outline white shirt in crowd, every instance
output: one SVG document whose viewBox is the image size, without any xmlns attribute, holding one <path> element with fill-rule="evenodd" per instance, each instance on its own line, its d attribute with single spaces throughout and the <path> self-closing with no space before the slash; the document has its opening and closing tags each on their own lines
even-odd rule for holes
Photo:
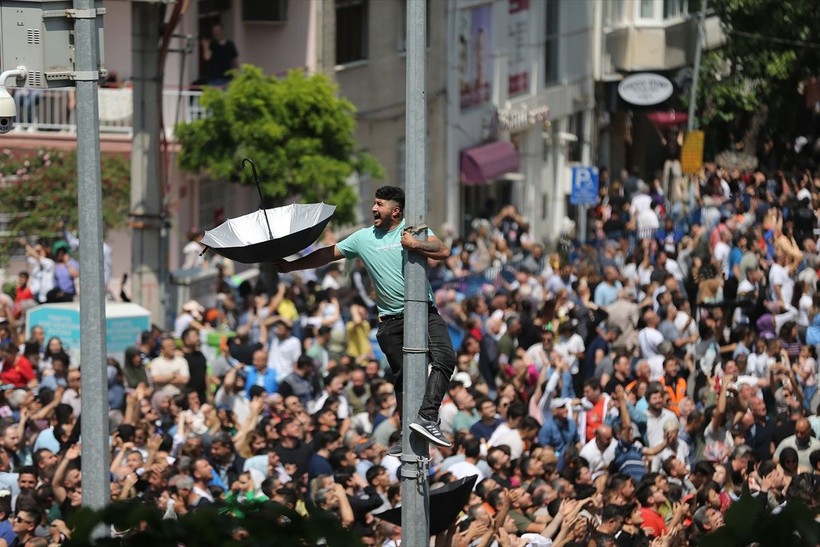
<svg viewBox="0 0 820 547">
<path fill-rule="evenodd" d="M 276 378 L 279 383 L 293 371 L 293 366 L 302 354 L 301 344 L 298 338 L 290 336 L 282 340 L 275 336 L 270 341 L 267 368 L 276 370 Z"/>
<path fill-rule="evenodd" d="M 791 306 L 794 288 L 794 280 L 783 266 L 775 263 L 771 267 L 769 271 L 769 283 L 772 290 L 771 297 L 774 300 L 778 300 L 774 288 L 779 285 L 783 304 L 784 302 L 786 306 Z"/>
<path fill-rule="evenodd" d="M 638 341 L 642 356 L 645 358 L 649 358 L 659 354 L 658 349 L 659 344 L 664 341 L 664 336 L 659 330 L 650 327 L 646 327 L 639 332 Z"/>
<path fill-rule="evenodd" d="M 594 437 L 583 446 L 579 454 L 582 457 L 589 463 L 589 468 L 594 477 L 602 471 L 606 470 L 615 458 L 615 453 L 617 442 L 614 437 L 604 451 L 601 451 L 597 444 L 596 440 Z"/>
</svg>

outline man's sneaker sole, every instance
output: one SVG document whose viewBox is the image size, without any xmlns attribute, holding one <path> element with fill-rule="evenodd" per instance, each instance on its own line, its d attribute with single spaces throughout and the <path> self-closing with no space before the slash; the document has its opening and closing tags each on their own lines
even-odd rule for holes
<svg viewBox="0 0 820 547">
<path fill-rule="evenodd" d="M 443 441 L 434 435 L 427 431 L 425 427 L 420 424 L 414 422 L 409 425 L 410 429 L 419 434 L 423 436 L 430 442 L 438 446 L 450 448 L 453 445 L 448 441 Z"/>
</svg>

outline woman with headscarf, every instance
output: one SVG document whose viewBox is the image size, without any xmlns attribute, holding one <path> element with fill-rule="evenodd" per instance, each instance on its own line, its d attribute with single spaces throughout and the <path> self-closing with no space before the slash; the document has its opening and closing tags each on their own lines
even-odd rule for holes
<svg viewBox="0 0 820 547">
<path fill-rule="evenodd" d="M 143 362 L 140 350 L 132 346 L 125 349 L 124 363 L 122 369 L 122 373 L 126 387 L 134 389 L 141 385 L 150 386 L 149 376 Z"/>
</svg>

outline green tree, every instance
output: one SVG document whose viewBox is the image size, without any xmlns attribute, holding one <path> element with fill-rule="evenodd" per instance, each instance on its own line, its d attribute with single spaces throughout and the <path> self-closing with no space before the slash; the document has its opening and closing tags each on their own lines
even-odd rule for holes
<svg viewBox="0 0 820 547">
<path fill-rule="evenodd" d="M 338 96 L 337 86 L 322 74 L 308 75 L 295 69 L 283 78 L 264 75 L 259 68 L 245 64 L 226 89 L 206 88 L 200 102 L 208 112 L 207 116 L 189 123 L 180 124 L 175 131 L 181 146 L 179 161 L 182 169 L 193 172 L 206 171 L 214 178 L 237 179 L 244 183 L 253 183 L 252 173 L 239 167 L 246 156 L 256 162 L 267 207 L 293 201 L 310 202 L 323 201 L 337 206 L 336 220 L 343 223 L 352 221 L 358 197 L 355 189 L 346 183 L 348 177 L 355 172 L 383 178 L 383 169 L 372 156 L 360 150 L 354 141 L 355 109 L 352 103 Z"/>
<path fill-rule="evenodd" d="M 182 545 L 189 547 L 304 547 L 322 544 L 331 547 L 356 547 L 362 545 L 359 537 L 350 530 L 344 528 L 334 516 L 311 507 L 307 516 L 273 503 L 241 504 L 242 518 L 234 515 L 241 507 L 226 505 L 222 502 L 182 515 L 177 519 L 163 520 L 162 513 L 152 504 L 131 500 L 124 502 L 116 502 L 96 511 L 86 507 L 73 514 L 68 523 L 73 532 L 71 539 L 62 544 L 66 547 L 106 546 L 127 547 L 175 547 Z M 107 531 L 113 527 L 122 537 L 97 538 L 94 534 L 102 524 Z"/>
<path fill-rule="evenodd" d="M 820 41 L 816 37 L 816 30 L 820 25 L 820 10 L 815 0 L 710 0 L 708 5 L 719 18 L 728 40 L 722 48 L 703 53 L 698 94 L 698 112 L 701 124 L 723 147 L 735 145 L 750 154 L 755 154 L 761 138 L 767 134 L 782 142 L 790 141 L 805 128 L 800 126 L 806 119 L 800 85 L 810 77 L 818 75 L 820 68 Z"/>
<path fill-rule="evenodd" d="M 59 238 L 64 225 L 77 226 L 78 196 L 76 151 L 42 150 L 16 153 L 6 150 L 0 153 L 0 201 L 3 213 L 9 214 L 8 237 L 0 237 L 0 263 L 6 263 L 12 249 L 18 246 L 16 239 L 19 235 L 36 236 L 45 240 Z M 130 202 L 130 161 L 125 155 L 104 154 L 101 161 L 103 213 L 103 224 L 106 229 L 115 229 L 123 226 L 127 221 Z"/>
</svg>

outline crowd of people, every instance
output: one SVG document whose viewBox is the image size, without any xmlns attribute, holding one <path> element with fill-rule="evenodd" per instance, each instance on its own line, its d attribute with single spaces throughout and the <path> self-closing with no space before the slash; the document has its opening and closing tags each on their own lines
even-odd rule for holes
<svg viewBox="0 0 820 547">
<path fill-rule="evenodd" d="M 581 241 L 568 229 L 553 253 L 528 233 L 528 221 L 511 205 L 475 223 L 462 238 L 443 231 L 428 244 L 411 238 L 401 220 L 404 195 L 376 193 L 373 234 L 401 230 L 378 250 L 421 252 L 428 258 L 431 287 L 430 330 L 436 333 L 427 393 L 413 430 L 430 440 L 429 489 L 475 475 L 476 485 L 458 518 L 436 544 L 460 546 L 623 545 L 690 545 L 724 525 L 723 516 L 745 491 L 771 514 L 799 502 L 817 511 L 820 470 L 820 402 L 817 353 L 820 337 L 817 233 L 820 178 L 808 173 L 743 173 L 707 164 L 701 177 L 677 180 L 674 187 L 689 200 L 668 200 L 660 180 L 648 184 L 625 173 L 615 181 L 602 172 L 601 203 L 591 211 L 593 232 Z M 172 518 L 210 505 L 279 504 L 303 513 L 314 510 L 331 512 L 367 545 L 399 546 L 400 528 L 377 515 L 401 503 L 401 342 L 403 303 L 389 301 L 396 288 L 382 279 L 396 268 L 367 252 L 378 246 L 358 233 L 296 261 L 277 263 L 282 273 L 273 287 L 220 279 L 218 305 L 209 310 L 192 301 L 183 306 L 172 329 L 147 331 L 120 359 L 108 358 L 112 500 L 141 499 Z M 80 465 L 81 367 L 42 326 L 29 324 L 27 340 L 10 304 L 1 303 L 6 321 L 0 324 L 0 545 L 57 545 L 72 534 L 67 522 L 83 501 Z M 202 344 L 217 334 L 217 352 L 203 352 Z"/>
</svg>

